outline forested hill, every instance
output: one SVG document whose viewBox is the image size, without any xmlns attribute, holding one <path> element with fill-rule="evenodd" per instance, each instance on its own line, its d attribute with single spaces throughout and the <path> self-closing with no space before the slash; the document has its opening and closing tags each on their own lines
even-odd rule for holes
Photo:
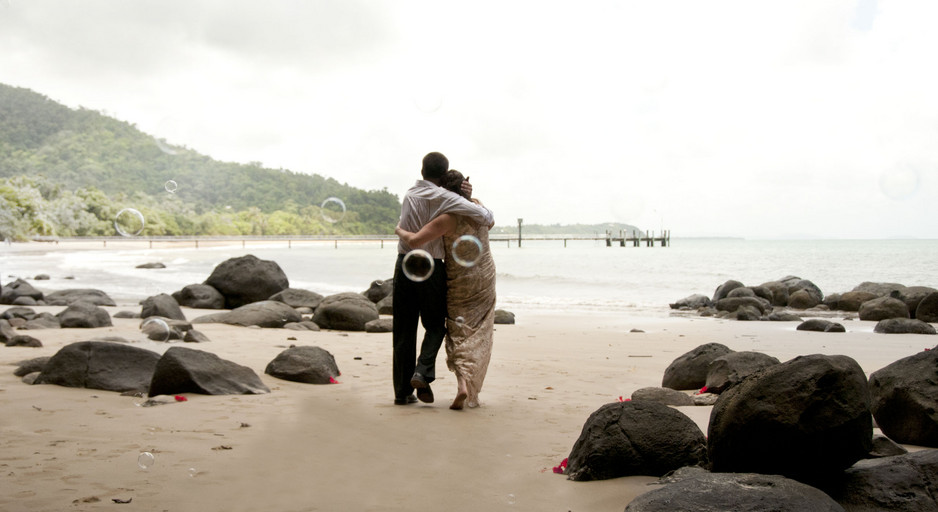
<svg viewBox="0 0 938 512">
<path fill-rule="evenodd" d="M 364 191 L 322 176 L 265 168 L 258 165 L 219 162 L 186 147 L 171 146 L 137 129 L 134 125 L 85 108 L 72 109 L 28 89 L 0 85 L 0 237 L 24 238 L 33 235 L 114 235 L 113 215 L 125 207 L 141 211 L 147 220 L 143 235 L 286 234 L 392 234 L 400 212 L 399 198 L 385 190 Z M 341 198 L 348 212 L 337 222 L 325 220 L 318 207 L 329 197 Z M 171 180 L 177 185 L 171 193 L 164 185 Z"/>
</svg>

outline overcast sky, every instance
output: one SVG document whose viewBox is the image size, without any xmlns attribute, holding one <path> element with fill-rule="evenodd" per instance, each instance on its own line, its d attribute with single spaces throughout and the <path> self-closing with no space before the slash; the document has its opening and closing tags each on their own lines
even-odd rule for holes
<svg viewBox="0 0 938 512">
<path fill-rule="evenodd" d="M 846 238 L 911 237 L 938 238 L 938 38 L 938 3 L 933 0 L 775 1 L 445 1 L 45 0 L 0 0 L 0 82 L 33 90 L 72 107 L 84 106 L 135 124 L 140 130 L 220 159 L 319 174 L 366 190 L 386 188 L 400 197 L 419 176 L 419 161 L 428 151 L 440 151 L 474 183 L 476 195 L 494 210 L 498 225 L 569 223 L 627 222 L 649 230 L 671 229 L 672 236 L 815 237 Z"/>
</svg>

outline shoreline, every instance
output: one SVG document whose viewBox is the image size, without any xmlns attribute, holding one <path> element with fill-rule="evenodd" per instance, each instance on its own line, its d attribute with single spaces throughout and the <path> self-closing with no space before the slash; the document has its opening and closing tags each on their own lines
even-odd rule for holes
<svg viewBox="0 0 938 512">
<path fill-rule="evenodd" d="M 867 374 L 931 345 L 931 337 L 872 334 L 873 322 L 847 321 L 847 334 L 794 331 L 795 322 L 743 322 L 697 317 L 640 318 L 552 313 L 527 313 L 514 325 L 497 325 L 493 355 L 479 410 L 449 411 L 456 381 L 446 369 L 443 350 L 437 362 L 436 403 L 394 406 L 390 378 L 390 334 L 328 331 L 310 332 L 200 324 L 199 328 L 213 341 L 185 347 L 208 351 L 253 369 L 271 390 L 271 394 L 228 396 L 186 395 L 187 401 L 146 408 L 135 406 L 134 399 L 111 392 L 25 384 L 12 374 L 14 362 L 53 353 L 68 343 L 109 335 L 139 340 L 139 319 L 113 319 L 113 328 L 29 331 L 43 342 L 43 348 L 0 347 L 0 405 L 6 413 L 0 423 L 0 467 L 7 476 L 0 507 L 5 510 L 96 510 L 116 499 L 134 499 L 129 510 L 411 510 L 417 502 L 454 511 L 503 508 L 620 511 L 657 478 L 637 476 L 597 482 L 572 482 L 550 470 L 568 455 L 589 413 L 642 387 L 660 386 L 664 369 L 678 356 L 701 344 L 717 341 L 735 350 L 757 350 L 785 360 L 810 353 L 845 354 L 856 359 Z M 333 353 L 342 373 L 338 385 L 310 385 L 278 380 L 263 373 L 266 363 L 291 344 L 319 346 Z M 710 407 L 678 407 L 706 432 Z M 135 460 L 143 450 L 153 453 L 157 462 L 145 472 Z M 189 320 L 209 311 L 182 308 Z M 42 306 L 34 310 L 56 312 L 60 307 Z M 129 307 L 105 308 L 111 314 Z"/>
</svg>

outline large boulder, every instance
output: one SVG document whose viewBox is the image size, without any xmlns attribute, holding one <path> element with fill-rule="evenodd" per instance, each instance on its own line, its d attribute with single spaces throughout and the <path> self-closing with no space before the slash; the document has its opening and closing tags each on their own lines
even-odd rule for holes
<svg viewBox="0 0 938 512">
<path fill-rule="evenodd" d="M 846 332 L 845 328 L 842 324 L 820 318 L 812 318 L 804 321 L 796 327 L 796 330 L 802 331 L 825 332 Z"/>
<path fill-rule="evenodd" d="M 768 289 L 772 295 L 771 302 L 773 306 L 778 306 L 782 307 L 787 306 L 789 297 L 788 286 L 779 281 L 772 281 L 761 284 L 760 287 Z"/>
<path fill-rule="evenodd" d="M 180 320 L 186 319 L 177 301 L 171 296 L 165 293 L 149 297 L 143 300 L 142 304 L 141 315 L 142 318 L 148 318 L 153 316 Z"/>
<path fill-rule="evenodd" d="M 45 329 L 56 329 L 61 328 L 61 324 L 59 318 L 48 312 L 42 312 L 26 322 L 22 327 L 22 329 L 30 330 Z"/>
<path fill-rule="evenodd" d="M 839 299 L 836 304 L 832 309 L 855 312 L 858 311 L 862 304 L 879 296 L 875 294 L 867 291 L 857 291 L 856 290 L 846 292 L 840 295 Z"/>
<path fill-rule="evenodd" d="M 740 383 L 746 378 L 760 370 L 781 363 L 778 359 L 763 353 L 750 351 L 742 351 L 728 353 L 713 360 L 708 367 L 708 371 L 705 383 L 708 392 L 719 394 Z"/>
<path fill-rule="evenodd" d="M 516 322 L 516 317 L 515 313 L 507 310 L 501 309 L 496 309 L 494 313 L 494 323 L 500 325 L 514 325 Z"/>
<path fill-rule="evenodd" d="M 590 415 L 571 451 L 565 473 L 569 479 L 578 481 L 601 480 L 633 475 L 645 475 L 660 476 L 685 466 L 706 464 L 706 441 L 703 434 L 694 422 L 684 414 L 668 406 L 652 401 L 627 401 L 606 404 Z"/>
<path fill-rule="evenodd" d="M 391 294 L 379 301 L 376 305 L 380 315 L 393 315 L 393 294 Z"/>
<path fill-rule="evenodd" d="M 289 287 L 289 280 L 278 264 L 274 261 L 262 260 L 253 255 L 246 255 L 226 260 L 218 265 L 204 283 L 213 287 L 225 297 L 225 306 L 229 309 L 234 309 L 250 303 L 268 300 L 271 296 Z"/>
<path fill-rule="evenodd" d="M 0 315 L 0 319 L 9 320 L 16 318 L 20 318 L 28 321 L 36 317 L 37 313 L 33 308 L 21 306 L 15 306 L 6 309 Z"/>
<path fill-rule="evenodd" d="M 333 355 L 320 347 L 312 346 L 297 346 L 286 349 L 276 356 L 266 367 L 265 373 L 280 379 L 297 382 L 315 384 L 331 384 L 340 373 Z"/>
<path fill-rule="evenodd" d="M 714 406 L 709 422 L 708 443 L 710 461 L 714 472 L 751 472 L 783 475 L 808 483 L 824 481 L 867 455 L 872 447 L 872 422 L 869 409 L 870 396 L 863 370 L 854 360 L 846 356 L 809 355 L 771 366 L 749 377 L 723 393 Z"/>
<path fill-rule="evenodd" d="M 818 305 L 821 302 L 807 289 L 800 289 L 790 293 L 788 306 L 794 309 L 799 309 L 803 310 L 812 308 Z"/>
<path fill-rule="evenodd" d="M 220 292 L 210 285 L 204 284 L 192 284 L 186 286 L 180 290 L 171 294 L 180 306 L 201 309 L 225 309 L 225 298 Z"/>
<path fill-rule="evenodd" d="M 110 327 L 112 324 L 110 317 L 106 310 L 92 303 L 80 301 L 71 304 L 56 315 L 62 328 L 89 328 Z"/>
<path fill-rule="evenodd" d="M 910 313 L 914 313 L 922 300 L 927 296 L 933 293 L 938 293 L 938 292 L 935 288 L 924 286 L 909 286 L 897 293 L 895 297 L 904 302 L 908 306 Z"/>
<path fill-rule="evenodd" d="M 874 328 L 874 332 L 878 333 L 893 334 L 928 334 L 932 335 L 936 334 L 936 329 L 930 324 L 917 319 L 901 318 L 888 318 L 879 321 Z"/>
<path fill-rule="evenodd" d="M 0 319 L 0 343 L 6 343 L 13 339 L 14 337 L 18 335 L 17 331 L 14 329 L 6 319 Z"/>
<path fill-rule="evenodd" d="M 766 310 L 771 308 L 770 304 L 764 299 L 753 295 L 748 297 L 727 297 L 715 302 L 715 306 L 718 311 L 736 312 L 740 307 L 748 306 L 756 309 L 761 314 L 765 314 Z"/>
<path fill-rule="evenodd" d="M 386 297 L 392 295 L 394 283 L 393 276 L 392 278 L 383 280 L 376 280 L 372 282 L 367 290 L 363 292 L 363 295 L 376 304 Z"/>
<path fill-rule="evenodd" d="M 96 341 L 81 341 L 64 346 L 42 366 L 42 371 L 34 383 L 39 384 L 54 384 L 62 386 L 98 389 L 118 392 L 133 391 L 146 391 L 160 355 L 155 352 L 120 343 Z"/>
<path fill-rule="evenodd" d="M 211 353 L 183 347 L 171 347 L 159 358 L 150 383 L 149 396 L 191 393 L 214 395 L 239 394 L 258 394 L 271 392 L 252 369 L 221 358 Z"/>
<path fill-rule="evenodd" d="M 697 347 L 675 359 L 665 370 L 662 382 L 662 387 L 680 390 L 695 390 L 703 387 L 706 383 L 709 366 L 715 359 L 734 351 L 724 345 L 717 343 L 709 343 Z"/>
<path fill-rule="evenodd" d="M 314 310 L 320 305 L 324 297 L 320 294 L 308 290 L 289 288 L 270 296 L 269 300 L 282 302 L 294 308 L 308 308 Z"/>
<path fill-rule="evenodd" d="M 369 322 L 379 318 L 377 307 L 374 303 L 360 293 L 345 292 L 325 297 L 315 312 L 312 321 L 322 328 L 327 329 L 353 331 L 365 331 L 365 325 Z"/>
<path fill-rule="evenodd" d="M 295 309 L 284 303 L 277 301 L 261 301 L 248 304 L 227 312 L 215 313 L 198 317 L 192 320 L 192 324 L 203 323 L 220 323 L 243 326 L 254 326 L 272 328 L 281 328 L 290 322 L 302 322 L 302 317 Z"/>
<path fill-rule="evenodd" d="M 799 291 L 804 291 L 809 294 L 815 305 L 822 303 L 824 299 L 824 295 L 818 286 L 813 283 L 812 281 L 795 277 L 787 277 L 781 280 L 781 281 L 788 286 L 789 298 L 789 305 L 791 306 L 793 295 Z"/>
<path fill-rule="evenodd" d="M 925 322 L 934 323 L 938 322 L 938 293 L 932 293 L 923 298 L 919 303 L 915 311 L 915 318 Z"/>
<path fill-rule="evenodd" d="M 52 292 L 46 295 L 45 300 L 46 304 L 56 306 L 67 306 L 80 301 L 94 304 L 100 306 L 116 306 L 115 302 L 103 291 L 95 289 L 69 289 Z"/>
<path fill-rule="evenodd" d="M 898 360 L 871 374 L 869 380 L 872 413 L 883 434 L 897 442 L 925 446 L 938 447 L 938 390 L 938 350 L 926 350 Z"/>
<path fill-rule="evenodd" d="M 864 302 L 859 309 L 858 315 L 860 320 L 877 321 L 889 318 L 910 318 L 910 313 L 907 305 L 901 300 L 888 296 L 884 296 Z"/>
<path fill-rule="evenodd" d="M 863 460 L 846 470 L 838 481 L 825 489 L 827 493 L 847 510 L 853 512 L 909 511 L 922 512 L 938 512 L 938 450 L 924 450 L 917 452 L 883 458 Z"/>
<path fill-rule="evenodd" d="M 694 405 L 694 401 L 691 396 L 683 392 L 669 388 L 657 387 L 645 387 L 634 391 L 631 396 L 631 400 L 648 400 L 671 406 L 689 406 Z"/>
<path fill-rule="evenodd" d="M 686 310 L 696 310 L 702 307 L 712 307 L 713 304 L 710 298 L 701 294 L 694 294 L 677 301 L 677 302 L 669 304 L 671 309 Z"/>
<path fill-rule="evenodd" d="M 888 283 L 864 282 L 854 287 L 853 291 L 859 291 L 871 293 L 878 297 L 889 296 L 893 294 L 899 295 L 907 286 L 897 283 Z"/>
<path fill-rule="evenodd" d="M 35 288 L 23 279 L 16 279 L 16 280 L 3 286 L 0 292 L 0 304 L 14 304 L 19 297 L 27 297 L 35 301 L 43 300 L 43 293 Z"/>
<path fill-rule="evenodd" d="M 729 293 L 733 290 L 737 288 L 744 287 L 744 284 L 739 281 L 735 280 L 728 280 L 716 288 L 712 298 L 712 302 L 715 303 L 727 297 Z"/>
<path fill-rule="evenodd" d="M 664 486 L 638 496 L 624 508 L 626 512 L 781 512 L 843 512 L 843 507 L 819 489 L 779 475 L 766 475 L 750 473 L 711 473 L 699 468 L 682 468 L 673 474 L 660 480 Z"/>
</svg>

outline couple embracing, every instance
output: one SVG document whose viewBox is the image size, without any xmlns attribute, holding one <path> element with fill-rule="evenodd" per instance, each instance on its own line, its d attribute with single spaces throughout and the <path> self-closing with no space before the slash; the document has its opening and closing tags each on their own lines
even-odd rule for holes
<svg viewBox="0 0 938 512">
<path fill-rule="evenodd" d="M 480 405 L 478 398 L 490 359 L 494 329 L 495 285 L 495 266 L 488 247 L 488 230 L 495 223 L 492 213 L 471 197 L 472 187 L 459 171 L 450 170 L 447 157 L 433 151 L 424 157 L 421 172 L 423 177 L 404 195 L 400 222 L 395 231 L 400 238 L 394 276 L 393 309 L 393 380 L 396 405 L 405 405 L 419 401 L 432 404 L 434 397 L 430 385 L 435 379 L 435 363 L 440 346 L 446 341 L 447 365 L 457 378 L 457 395 L 449 408 L 457 410 Z M 427 279 L 417 282 L 408 278 L 403 271 L 404 257 L 413 249 L 424 249 L 434 258 L 433 271 Z M 481 244 L 481 254 L 474 264 L 463 265 L 452 254 L 454 242 L 464 235 L 473 235 Z M 417 337 L 418 319 L 425 331 L 418 355 Z"/>
</svg>

